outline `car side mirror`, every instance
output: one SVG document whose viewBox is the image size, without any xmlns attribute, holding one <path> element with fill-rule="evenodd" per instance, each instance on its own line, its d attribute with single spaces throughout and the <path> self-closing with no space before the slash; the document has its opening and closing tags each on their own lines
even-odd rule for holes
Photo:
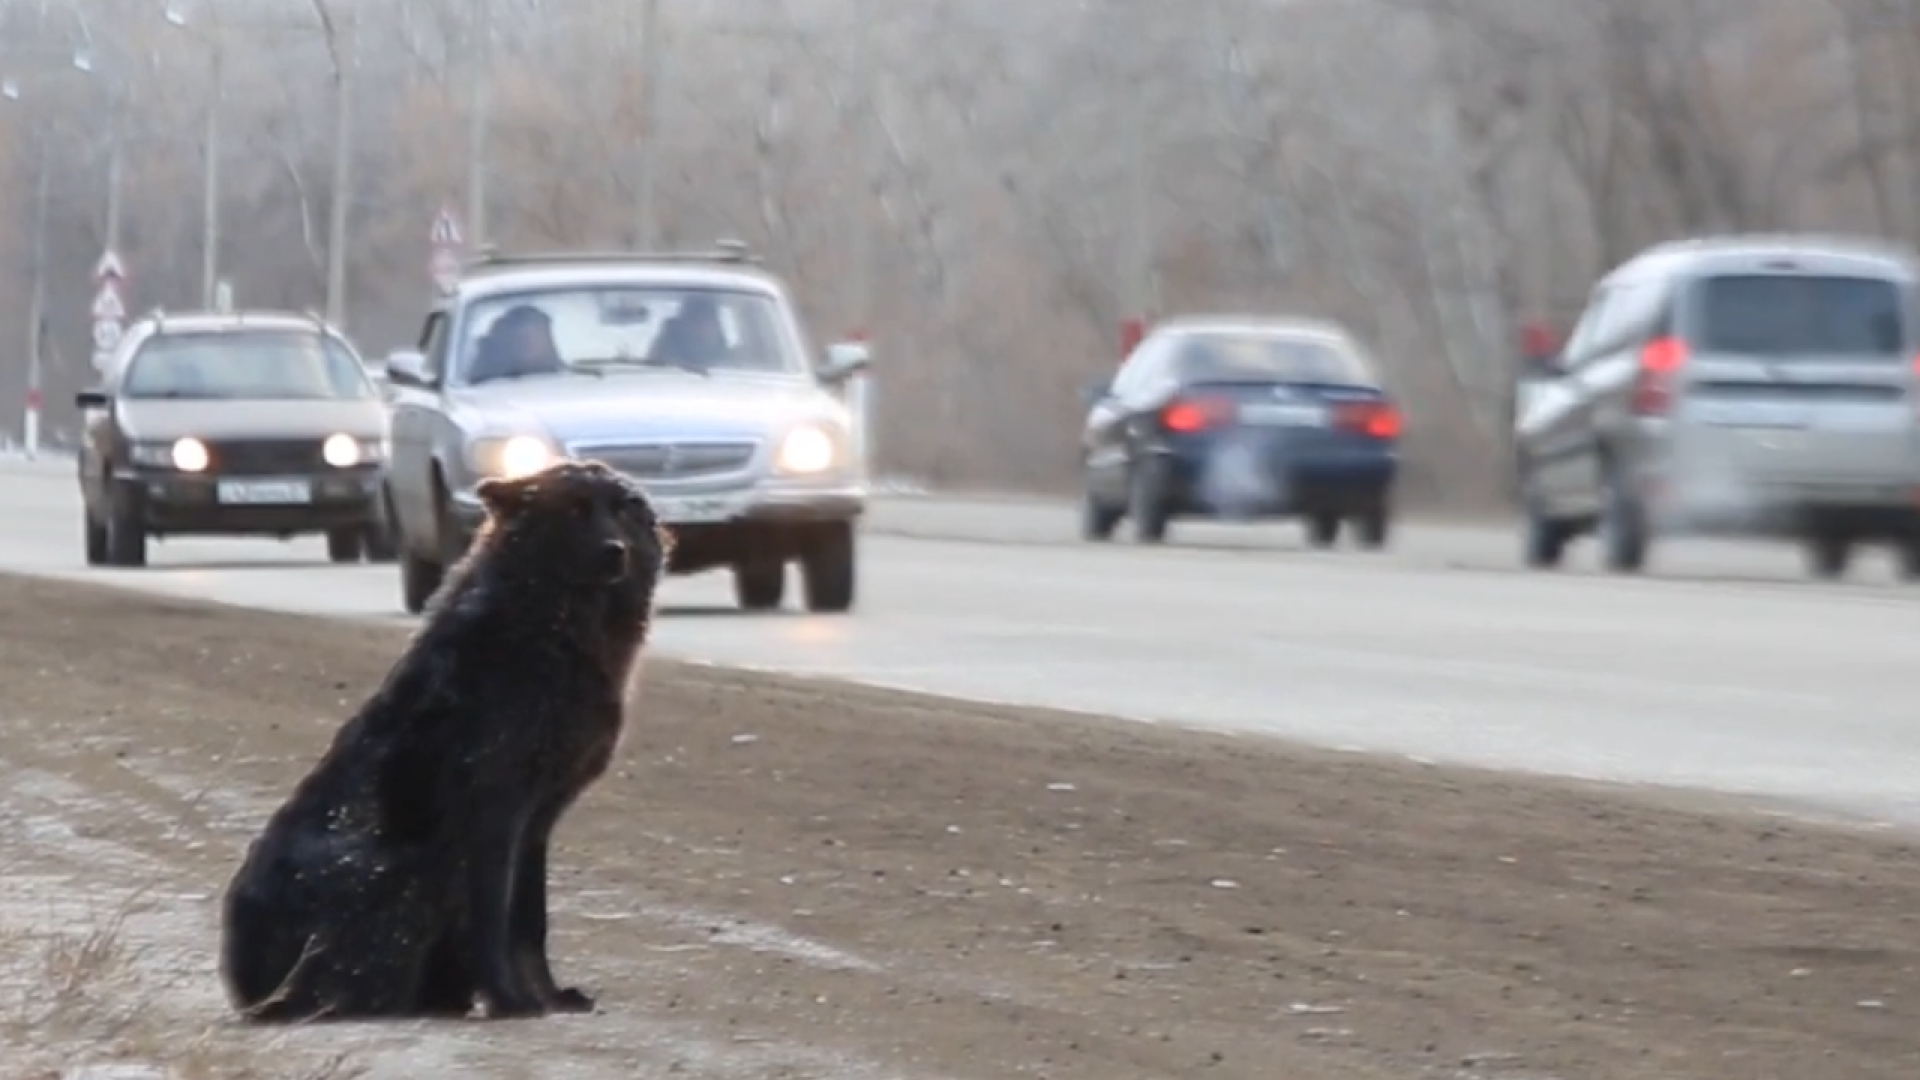
<svg viewBox="0 0 1920 1080">
<path fill-rule="evenodd" d="M 93 389 L 78 392 L 75 397 L 76 407 L 81 410 L 95 410 L 106 409 L 110 406 L 111 398 L 109 394 L 103 390 Z"/>
<path fill-rule="evenodd" d="M 385 365 L 385 379 L 389 384 L 421 387 L 427 385 L 425 355 L 417 351 L 401 350 L 390 354 Z"/>
<path fill-rule="evenodd" d="M 871 369 L 871 353 L 867 343 L 859 341 L 842 341 L 830 345 L 822 361 L 816 369 L 817 376 L 823 383 L 832 384 L 844 383 L 854 376 Z"/>
</svg>

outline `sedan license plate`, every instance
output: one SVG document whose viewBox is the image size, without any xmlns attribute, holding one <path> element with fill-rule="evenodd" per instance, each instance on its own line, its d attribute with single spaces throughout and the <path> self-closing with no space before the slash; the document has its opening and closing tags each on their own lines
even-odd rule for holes
<svg viewBox="0 0 1920 1080">
<path fill-rule="evenodd" d="M 1327 410 L 1323 405 L 1308 403 L 1283 403 L 1249 403 L 1239 406 L 1239 416 L 1243 423 L 1261 426 L 1297 427 L 1326 427 L 1328 422 Z"/>
<path fill-rule="evenodd" d="M 220 480 L 217 486 L 217 496 L 220 503 L 231 505 L 297 505 L 310 503 L 313 498 L 311 483 L 300 480 L 248 481 Z"/>
<path fill-rule="evenodd" d="M 740 512 L 742 503 L 737 497 L 723 496 L 653 496 L 651 500 L 657 520 L 665 524 L 697 524 L 721 522 L 732 518 Z"/>
</svg>

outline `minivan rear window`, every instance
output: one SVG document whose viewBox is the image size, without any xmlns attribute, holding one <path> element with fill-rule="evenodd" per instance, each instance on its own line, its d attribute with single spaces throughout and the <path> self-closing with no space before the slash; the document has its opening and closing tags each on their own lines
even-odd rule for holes
<svg viewBox="0 0 1920 1080">
<path fill-rule="evenodd" d="M 1689 343 L 1700 351 L 1738 353 L 1763 356 L 1902 356 L 1905 343 L 1905 290 L 1901 283 L 1885 279 L 1849 276 L 1768 274 L 1712 276 L 1697 282 Z"/>
</svg>

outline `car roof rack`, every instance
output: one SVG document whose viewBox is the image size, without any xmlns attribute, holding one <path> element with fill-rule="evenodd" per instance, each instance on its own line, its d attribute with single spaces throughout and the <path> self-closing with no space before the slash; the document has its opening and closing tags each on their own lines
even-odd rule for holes
<svg viewBox="0 0 1920 1080">
<path fill-rule="evenodd" d="M 571 263 L 713 263 L 759 265 L 763 260 L 744 242 L 730 237 L 715 240 L 712 249 L 687 251 L 632 251 L 610 250 L 542 252 L 504 252 L 492 245 L 484 245 L 462 264 L 467 268 L 509 267 L 523 265 L 563 265 Z"/>
</svg>

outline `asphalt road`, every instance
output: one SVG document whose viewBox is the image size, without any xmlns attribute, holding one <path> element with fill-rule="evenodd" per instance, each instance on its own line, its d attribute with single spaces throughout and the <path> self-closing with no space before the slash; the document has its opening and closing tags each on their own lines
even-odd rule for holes
<svg viewBox="0 0 1920 1080">
<path fill-rule="evenodd" d="M 1512 531 L 1470 526 L 1406 526 L 1389 553 L 1304 552 L 1292 526 L 1175 528 L 1175 544 L 1155 550 L 1077 543 L 1071 508 L 1037 501 L 888 499 L 876 508 L 863 551 L 862 608 L 852 617 L 736 614 L 724 576 L 672 581 L 655 641 L 663 653 L 709 662 L 841 678 L 924 691 L 1291 737 L 1327 745 L 1594 778 L 1711 788 L 1804 802 L 1911 825 L 1920 823 L 1920 588 L 1893 582 L 1886 557 L 1876 554 L 1844 585 L 1806 582 L 1795 550 L 1782 546 L 1688 542 L 1659 550 L 1649 577 L 1624 581 L 1593 572 L 1591 550 L 1575 550 L 1572 569 L 1550 576 L 1518 570 Z M 0 569 L 93 579 L 237 604 L 337 616 L 398 619 L 397 571 L 390 567 L 329 567 L 316 541 L 172 541 L 155 547 L 154 565 L 141 571 L 92 571 L 81 566 L 79 513 L 69 463 L 0 463 Z"/>
</svg>

